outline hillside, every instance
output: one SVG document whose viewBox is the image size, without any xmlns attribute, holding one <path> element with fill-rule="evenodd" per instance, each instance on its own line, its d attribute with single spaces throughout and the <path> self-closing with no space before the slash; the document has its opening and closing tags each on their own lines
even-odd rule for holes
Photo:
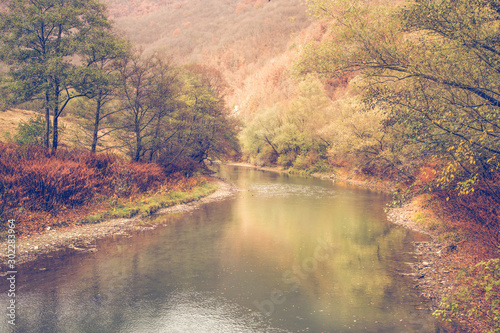
<svg viewBox="0 0 500 333">
<path fill-rule="evenodd" d="M 187 0 L 183 1 L 171 0 L 141 0 L 134 1 L 106 0 L 110 17 L 114 20 L 116 28 L 120 31 L 138 47 L 144 49 L 147 54 L 158 50 L 175 55 L 178 60 L 185 63 L 194 62 L 210 65 L 222 72 L 233 92 L 227 99 L 229 105 L 240 105 L 246 96 L 253 95 L 254 86 L 245 86 L 245 80 L 254 75 L 270 64 L 274 58 L 281 57 L 286 52 L 293 37 L 298 35 L 312 23 L 306 12 L 306 7 L 301 0 L 275 0 L 271 1 L 255 0 Z"/>
<path fill-rule="evenodd" d="M 136 45 L 150 51 L 157 49 L 161 49 L 179 56 L 186 61 L 193 61 L 206 60 L 217 57 L 217 53 L 226 53 L 229 48 L 240 48 L 233 51 L 239 56 L 243 56 L 245 61 L 254 61 L 268 54 L 275 54 L 283 50 L 291 34 L 301 30 L 310 23 L 306 13 L 305 7 L 300 0 L 276 0 L 272 1 L 246 0 L 239 2 L 232 0 L 197 0 L 181 1 L 165 0 L 161 1 L 147 0 L 126 2 L 114 0 L 106 0 L 110 17 L 114 19 L 117 28 L 125 33 L 128 38 Z M 241 49 L 244 44 L 245 50 Z"/>
</svg>

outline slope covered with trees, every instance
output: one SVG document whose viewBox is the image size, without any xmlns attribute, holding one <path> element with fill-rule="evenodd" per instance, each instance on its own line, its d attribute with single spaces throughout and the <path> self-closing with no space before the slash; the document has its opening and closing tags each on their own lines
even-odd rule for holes
<svg viewBox="0 0 500 333">
<path fill-rule="evenodd" d="M 299 33 L 311 23 L 306 11 L 306 7 L 301 0 L 275 0 L 271 1 L 253 0 L 218 0 L 162 1 L 144 0 L 137 3 L 106 0 L 110 13 L 115 16 L 114 20 L 118 30 L 123 32 L 133 43 L 143 48 L 147 54 L 157 49 L 172 55 L 179 61 L 186 63 L 195 62 L 211 66 L 219 70 L 234 92 L 244 89 L 244 80 L 259 71 L 275 57 L 286 51 L 291 36 Z M 229 106 L 237 105 L 242 98 L 233 98 L 234 93 L 226 95 Z M 145 12 L 140 11 L 144 6 L 152 9 Z"/>
<path fill-rule="evenodd" d="M 96 152 L 99 139 L 108 134 L 114 133 L 133 160 L 163 161 L 169 165 L 192 162 L 200 164 L 217 152 L 221 156 L 237 148 L 235 141 L 235 122 L 229 120 L 229 116 L 220 90 L 223 83 L 215 80 L 221 76 L 216 72 L 193 67 L 189 68 L 174 64 L 169 56 L 158 53 L 148 56 L 132 50 L 128 42 L 115 35 L 105 15 L 105 7 L 99 2 L 92 3 L 70 0 L 65 2 L 27 3 L 20 1 L 10 1 L 2 14 L 1 55 L 9 67 L 5 82 L 10 94 L 3 98 L 13 103 L 39 101 L 38 105 L 45 110 L 45 147 L 56 151 L 59 143 L 59 131 L 58 118 L 67 110 L 75 110 L 72 116 L 80 118 L 83 130 L 83 139 L 86 133 L 90 141 L 80 140 L 84 145 L 89 143 L 91 152 Z"/>
</svg>

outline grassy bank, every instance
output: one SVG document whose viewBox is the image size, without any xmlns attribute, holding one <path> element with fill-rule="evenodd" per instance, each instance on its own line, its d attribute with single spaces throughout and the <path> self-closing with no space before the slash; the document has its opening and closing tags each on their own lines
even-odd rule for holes
<svg viewBox="0 0 500 333">
<path fill-rule="evenodd" d="M 162 189 L 154 193 L 147 194 L 133 199 L 124 200 L 118 199 L 108 199 L 103 207 L 101 207 L 97 213 L 88 215 L 82 218 L 80 224 L 93 223 L 99 223 L 106 220 L 118 218 L 145 217 L 153 214 L 164 208 L 187 203 L 198 200 L 211 194 L 217 189 L 217 185 L 213 183 L 208 182 L 206 177 L 197 176 L 193 178 L 194 184 L 179 190 L 168 191 L 167 189 Z"/>
</svg>

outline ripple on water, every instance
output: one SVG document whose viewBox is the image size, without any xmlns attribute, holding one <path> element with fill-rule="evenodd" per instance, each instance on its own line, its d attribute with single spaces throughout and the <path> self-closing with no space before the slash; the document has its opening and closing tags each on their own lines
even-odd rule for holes
<svg viewBox="0 0 500 333">
<path fill-rule="evenodd" d="M 335 190 L 319 186 L 315 186 L 295 184 L 253 184 L 249 187 L 249 191 L 255 196 L 264 197 L 298 197 L 323 198 L 333 198 L 337 196 L 337 194 Z"/>
<path fill-rule="evenodd" d="M 218 332 L 224 333 L 245 332 L 288 332 L 281 329 L 271 327 L 266 317 L 260 313 L 247 309 L 224 298 L 215 296 L 211 293 L 204 292 L 188 291 L 184 290 L 173 293 L 168 302 L 159 313 L 155 313 L 154 317 L 147 314 L 138 314 L 141 320 L 135 322 L 135 325 L 127 327 L 123 332 Z"/>
</svg>

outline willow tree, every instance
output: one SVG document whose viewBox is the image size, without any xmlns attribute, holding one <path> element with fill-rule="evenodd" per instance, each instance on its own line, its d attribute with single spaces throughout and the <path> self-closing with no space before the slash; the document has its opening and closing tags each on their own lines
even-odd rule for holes
<svg viewBox="0 0 500 333">
<path fill-rule="evenodd" d="M 79 77 L 82 73 L 81 69 L 88 65 L 81 61 L 84 48 L 91 44 L 96 31 L 110 29 L 110 25 L 106 18 L 104 5 L 96 0 L 41 0 L 37 1 L 15 0 L 2 0 L 3 10 L 0 16 L 0 44 L 2 57 L 9 65 L 9 73 L 13 78 L 15 83 L 13 87 L 20 101 L 39 99 L 44 101 L 46 128 L 44 144 L 48 149 L 50 145 L 50 118 L 52 115 L 52 144 L 53 152 L 57 149 L 59 139 L 58 119 L 71 99 L 82 96 L 78 91 Z"/>
<path fill-rule="evenodd" d="M 403 5 L 399 2 L 371 2 L 352 0 L 309 0 L 310 9 L 317 18 L 327 22 L 329 33 L 322 41 L 312 43 L 305 47 L 298 69 L 302 72 L 320 72 L 332 76 L 340 76 L 350 72 L 361 74 L 365 83 L 362 91 L 366 99 L 388 111 L 388 118 L 384 120 L 385 130 L 397 132 L 403 144 L 415 144 L 420 155 L 433 156 L 446 162 L 440 184 L 455 184 L 460 192 L 467 193 L 480 186 L 489 186 L 492 177 L 500 166 L 500 2 L 492 0 L 423 0 Z"/>
</svg>

